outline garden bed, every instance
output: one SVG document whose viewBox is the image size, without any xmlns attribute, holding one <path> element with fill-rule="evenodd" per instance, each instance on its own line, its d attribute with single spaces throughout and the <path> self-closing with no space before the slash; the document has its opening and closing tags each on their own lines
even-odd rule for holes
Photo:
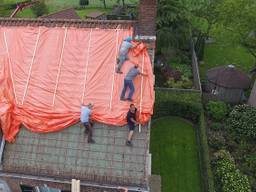
<svg viewBox="0 0 256 192">
<path fill-rule="evenodd" d="M 236 191 L 256 191 L 256 140 L 255 142 L 256 134 L 256 109 L 250 107 L 246 105 L 228 106 L 222 102 L 211 101 L 206 105 L 207 113 L 207 117 L 208 137 L 212 167 L 215 177 L 216 192 L 227 192 L 233 189 Z M 224 174 L 229 173 L 229 176 Z"/>
</svg>

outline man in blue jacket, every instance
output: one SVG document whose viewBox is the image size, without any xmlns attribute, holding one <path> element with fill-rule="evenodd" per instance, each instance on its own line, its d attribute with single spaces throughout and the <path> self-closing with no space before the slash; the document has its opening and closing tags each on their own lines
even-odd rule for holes
<svg viewBox="0 0 256 192">
<path fill-rule="evenodd" d="M 90 120 L 91 112 L 92 107 L 93 109 L 93 105 L 94 104 L 90 103 L 86 106 L 87 105 L 82 105 L 81 108 L 81 113 L 80 120 L 83 125 L 84 125 L 85 129 L 85 133 L 88 133 L 88 143 L 95 143 L 95 142 L 92 138 L 92 133 L 93 123 L 91 119 Z"/>
<path fill-rule="evenodd" d="M 136 46 L 131 43 L 132 39 L 132 37 L 128 36 L 130 37 L 128 37 L 122 42 L 121 47 L 119 51 L 119 55 L 117 61 L 117 68 L 116 72 L 118 73 L 122 73 L 121 69 L 123 64 L 128 58 L 128 53 L 130 49 L 136 47 Z"/>
</svg>

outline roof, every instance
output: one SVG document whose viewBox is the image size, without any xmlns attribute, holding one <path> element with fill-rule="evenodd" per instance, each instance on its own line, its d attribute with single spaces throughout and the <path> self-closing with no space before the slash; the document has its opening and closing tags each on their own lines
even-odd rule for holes
<svg viewBox="0 0 256 192">
<path fill-rule="evenodd" d="M 238 70 L 235 66 L 231 65 L 227 65 L 229 66 L 224 66 L 213 68 L 207 71 L 207 75 L 206 73 L 207 79 L 208 81 L 217 85 L 227 88 L 240 89 L 244 89 L 249 88 L 251 81 L 249 77 L 244 73 Z"/>
<path fill-rule="evenodd" d="M 105 29 L 126 28 L 130 28 L 135 26 L 136 22 L 135 21 L 121 20 L 91 20 L 71 19 L 62 19 L 42 18 L 33 19 L 23 18 L 8 18 L 0 17 L 0 26 L 39 26 L 54 27 L 58 26 L 59 27 L 65 26 L 66 27 L 89 28 L 101 28 Z"/>
<path fill-rule="evenodd" d="M 13 173 L 40 176 L 45 176 L 60 179 L 70 179 L 75 178 L 81 180 L 81 182 L 97 183 L 121 186 L 142 187 L 146 187 L 148 182 L 147 173 L 148 169 L 149 131 L 148 127 L 142 127 L 142 131 L 140 134 L 136 129 L 133 139 L 134 146 L 132 148 L 125 145 L 126 138 L 128 133 L 128 127 L 115 127 L 97 123 L 94 126 L 94 139 L 97 144 L 87 144 L 87 137 L 84 133 L 84 129 L 77 124 L 62 131 L 53 133 L 41 134 L 33 133 L 24 128 L 22 128 L 14 144 L 6 144 L 4 153 L 3 164 L 3 171 L 7 173 Z"/>
<path fill-rule="evenodd" d="M 81 19 L 77 13 L 76 12 L 74 8 L 71 8 L 63 10 L 53 13 L 40 17 L 40 18 L 59 19 Z"/>
</svg>

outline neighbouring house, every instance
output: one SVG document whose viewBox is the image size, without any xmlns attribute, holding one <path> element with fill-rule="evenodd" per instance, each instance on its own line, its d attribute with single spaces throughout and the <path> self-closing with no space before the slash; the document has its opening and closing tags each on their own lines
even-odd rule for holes
<svg viewBox="0 0 256 192">
<path fill-rule="evenodd" d="M 126 127 L 117 127 L 99 123 L 95 123 L 94 137 L 99 141 L 93 145 L 88 145 L 84 136 L 83 131 L 78 124 L 72 126 L 61 131 L 53 133 L 39 134 L 31 132 L 22 127 L 16 139 L 15 143 L 10 144 L 1 139 L 0 154 L 1 165 L 0 172 L 0 178 L 4 184 L 7 184 L 12 192 L 16 192 L 21 191 L 21 185 L 31 187 L 42 186 L 46 185 L 54 189 L 60 189 L 60 191 L 71 191 L 71 178 L 78 179 L 81 181 L 81 192 L 118 192 L 118 186 L 126 186 L 131 191 L 136 192 L 149 191 L 149 179 L 151 172 L 151 157 L 149 150 L 150 123 L 142 127 L 142 132 L 134 135 L 134 148 L 129 148 L 124 145 L 124 141 L 127 135 Z M 140 0 L 139 7 L 139 17 L 137 21 L 108 21 L 96 20 L 90 21 L 77 19 L 72 9 L 68 10 L 70 14 L 67 18 L 60 12 L 36 19 L 26 19 L 0 18 L 0 27 L 11 26 L 19 26 L 24 27 L 33 26 L 60 27 L 110 29 L 123 29 L 132 28 L 137 39 L 143 41 L 147 46 L 151 61 L 153 63 L 154 57 L 156 34 L 155 26 L 157 0 Z M 69 16 L 74 20 L 68 20 Z"/>
<path fill-rule="evenodd" d="M 244 90 L 248 89 L 250 87 L 251 81 L 248 75 L 244 73 L 239 70 L 233 65 L 227 65 L 229 66 L 224 66 L 213 68 L 207 71 L 206 78 L 207 76 L 207 91 L 216 98 L 223 101 L 231 103 L 238 103 L 245 99 L 244 96 Z"/>
<path fill-rule="evenodd" d="M 74 8 L 70 8 L 68 9 L 67 9 L 56 12 L 46 15 L 40 17 L 40 18 L 55 19 L 81 19 L 77 13 L 76 12 Z"/>
</svg>

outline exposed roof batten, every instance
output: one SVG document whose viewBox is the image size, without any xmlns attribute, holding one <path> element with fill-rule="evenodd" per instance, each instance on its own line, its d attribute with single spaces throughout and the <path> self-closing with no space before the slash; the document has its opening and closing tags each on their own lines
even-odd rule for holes
<svg viewBox="0 0 256 192">
<path fill-rule="evenodd" d="M 34 26 L 59 27 L 67 27 L 88 28 L 96 28 L 107 29 L 124 28 L 126 29 L 134 26 L 136 22 L 135 21 L 123 20 L 90 20 L 70 19 L 53 19 L 39 18 L 35 19 L 15 18 L 4 18 L 0 17 L 0 26 Z"/>
</svg>

